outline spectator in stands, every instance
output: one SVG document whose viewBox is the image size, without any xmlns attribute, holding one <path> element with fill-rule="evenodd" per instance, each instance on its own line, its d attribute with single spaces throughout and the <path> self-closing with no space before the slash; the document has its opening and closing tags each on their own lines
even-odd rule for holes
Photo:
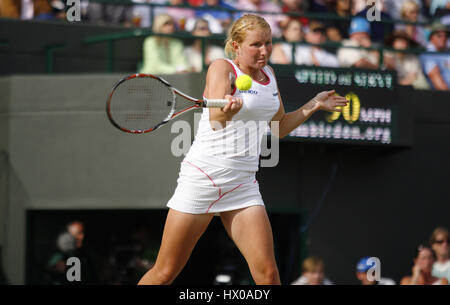
<svg viewBox="0 0 450 305">
<path fill-rule="evenodd" d="M 98 274 L 92 259 L 84 246 L 85 229 L 83 222 L 77 220 L 69 223 L 66 227 L 66 231 L 58 235 L 57 240 L 57 245 L 58 251 L 54 253 L 47 263 L 47 274 L 51 283 L 54 284 L 70 284 L 66 276 L 66 273 L 69 267 L 66 263 L 70 257 L 75 257 L 79 259 L 81 268 L 80 272 L 81 280 L 80 284 L 89 284 L 98 283 Z M 77 284 L 76 282 L 71 284 Z"/>
<path fill-rule="evenodd" d="M 68 232 L 73 236 L 75 240 L 75 244 L 76 248 L 80 248 L 83 246 L 84 236 L 84 224 L 80 221 L 74 221 L 70 223 L 69 223 L 67 227 L 67 232 Z"/>
<path fill-rule="evenodd" d="M 56 17 L 54 13 L 51 5 L 51 1 L 43 0 L 36 0 L 32 2 L 33 10 L 33 19 L 44 20 L 51 20 L 56 18 L 54 17 Z M 22 13 L 24 12 L 22 9 Z"/>
<path fill-rule="evenodd" d="M 76 240 L 69 232 L 65 232 L 58 235 L 57 240 L 57 245 L 58 251 L 53 254 L 47 263 L 46 270 L 47 281 L 52 284 L 63 284 L 67 282 L 66 274 L 67 270 L 67 266 L 66 263 L 68 259 L 74 255 L 76 248 Z"/>
<path fill-rule="evenodd" d="M 439 11 L 442 10 L 442 11 L 449 10 L 450 10 L 450 0 L 431 0 L 430 6 L 429 8 L 431 17 L 432 16 L 440 15 Z"/>
<path fill-rule="evenodd" d="M 422 71 L 418 57 L 413 54 L 407 54 L 402 51 L 417 47 L 416 41 L 411 40 L 407 33 L 402 30 L 397 30 L 386 40 L 386 45 L 398 51 L 396 52 L 384 51 L 384 65 L 389 69 L 396 70 L 398 75 L 398 83 L 401 85 L 410 85 L 417 89 L 428 89 L 430 88 Z"/>
<path fill-rule="evenodd" d="M 450 27 L 450 11 L 449 9 L 449 13 L 443 16 L 439 19 L 440 22 L 448 27 Z M 450 48 L 450 41 L 448 41 L 447 48 Z"/>
<path fill-rule="evenodd" d="M 143 65 L 140 73 L 161 74 L 171 74 L 185 72 L 189 71 L 187 61 L 184 55 L 184 47 L 183 42 L 178 39 L 166 37 L 155 36 L 151 36 L 144 39 L 143 50 Z M 175 33 L 175 24 L 173 18 L 167 14 L 157 15 L 154 21 L 153 28 L 153 33 L 170 34 Z"/>
<path fill-rule="evenodd" d="M 290 19 L 285 27 L 282 32 L 282 37 L 287 42 L 283 42 L 274 44 L 271 57 L 271 62 L 275 64 L 292 64 L 292 50 L 293 46 L 291 43 L 301 42 L 303 39 L 303 33 L 302 29 L 303 27 L 300 21 L 296 19 Z M 297 44 L 295 47 L 297 49 L 300 47 Z"/>
<path fill-rule="evenodd" d="M 324 21 L 327 29 L 327 36 L 329 40 L 339 42 L 344 39 L 348 39 L 348 30 L 350 27 L 350 20 L 335 20 L 332 19 Z M 334 8 L 331 13 L 331 16 L 346 18 L 351 17 L 352 0 L 336 0 L 336 4 Z"/>
<path fill-rule="evenodd" d="M 65 4 L 60 0 L 0 0 L 0 17 L 44 20 L 61 19 L 65 17 Z"/>
<path fill-rule="evenodd" d="M 421 245 L 416 248 L 416 253 L 413 260 L 414 264 L 412 271 L 412 275 L 403 277 L 400 283 L 402 285 L 448 285 L 448 280 L 443 277 L 441 278 L 435 277 L 431 274 L 433 265 L 435 261 L 434 253 L 430 247 Z"/>
<path fill-rule="evenodd" d="M 413 0 L 408 0 L 403 2 L 401 9 L 400 16 L 403 21 L 412 22 L 420 22 L 424 21 L 420 16 L 420 8 L 418 4 Z M 426 46 L 425 32 L 423 27 L 419 25 L 409 24 L 398 24 L 394 27 L 397 29 L 406 31 L 409 37 L 417 43 L 423 46 Z"/>
<path fill-rule="evenodd" d="M 359 281 L 360 281 L 361 285 L 396 285 L 395 281 L 389 278 L 381 278 L 377 281 L 376 279 L 369 278 L 369 277 L 368 273 L 371 268 L 375 267 L 375 261 L 369 261 L 370 257 L 362 257 L 358 262 L 356 266 L 356 276 Z M 374 276 L 374 273 L 370 275 Z"/>
<path fill-rule="evenodd" d="M 327 39 L 326 36 L 326 30 L 325 26 L 321 23 L 316 21 L 311 21 L 309 25 L 306 29 L 305 40 L 309 43 L 314 45 L 308 46 L 300 46 L 296 51 L 296 64 L 301 65 L 319 66 L 334 67 L 338 67 L 339 63 L 337 57 L 333 54 L 326 51 L 319 45 L 325 43 Z"/>
<path fill-rule="evenodd" d="M 234 8 L 230 5 L 229 5 L 222 0 L 205 0 L 202 6 L 205 7 L 211 8 L 211 10 L 196 10 L 196 17 L 206 19 L 208 22 L 212 33 L 225 33 L 228 29 L 233 19 L 232 12 L 222 10 L 218 10 L 217 8 L 232 9 Z"/>
<path fill-rule="evenodd" d="M 111 24 L 118 25 L 131 26 L 133 17 L 133 10 L 132 6 L 126 5 L 122 5 L 103 3 L 89 2 L 87 9 L 87 17 L 90 22 L 98 24 Z"/>
<path fill-rule="evenodd" d="M 432 24 L 431 31 L 429 38 L 429 42 L 427 46 L 427 53 L 420 55 L 420 60 L 424 71 L 434 89 L 441 90 L 449 90 L 450 84 L 450 54 L 437 54 L 433 52 L 439 52 L 446 51 L 448 35 L 448 31 L 446 26 L 438 23 L 439 24 Z"/>
<path fill-rule="evenodd" d="M 364 18 L 360 17 L 356 17 L 352 19 L 349 31 L 349 39 L 342 42 L 343 47 L 339 49 L 337 55 L 340 66 L 345 67 L 350 67 L 372 69 L 378 69 L 379 55 L 379 51 L 351 48 L 346 47 L 358 47 L 369 48 L 373 46 L 370 37 L 370 33 L 371 31 L 369 22 Z"/>
<path fill-rule="evenodd" d="M 191 5 L 189 6 L 193 6 L 197 7 L 203 5 L 204 1 L 202 0 L 187 0 L 187 4 Z"/>
<path fill-rule="evenodd" d="M 133 26 L 147 28 L 152 25 L 151 15 L 151 11 L 153 8 L 153 16 L 158 16 L 156 15 L 162 14 L 166 12 L 166 7 L 155 7 L 151 8 L 150 6 L 146 5 L 139 5 L 142 4 L 147 4 L 151 3 L 156 4 L 162 4 L 166 3 L 166 0 L 132 0 L 135 4 L 132 9 Z"/>
<path fill-rule="evenodd" d="M 17 19 L 21 17 L 21 0 L 4 0 L 0 1 L 0 17 L 3 18 L 15 18 Z"/>
<path fill-rule="evenodd" d="M 379 11 L 380 17 L 382 22 L 378 22 L 381 20 L 377 20 L 377 22 L 370 22 L 371 34 L 371 40 L 375 42 L 380 42 L 384 41 L 387 36 L 393 31 L 393 23 L 385 23 L 382 21 L 392 21 L 391 17 L 388 13 L 384 11 L 384 1 L 376 1 L 372 2 L 368 1 L 365 9 L 364 9 L 355 15 L 363 18 L 367 20 L 367 15 L 371 16 L 372 9 L 375 5 L 377 11 Z"/>
<path fill-rule="evenodd" d="M 202 46 L 202 42 L 200 39 L 196 39 L 193 44 L 185 49 L 185 55 L 188 60 L 190 66 L 189 71 L 197 72 L 201 72 L 203 69 Z M 224 58 L 224 53 L 223 48 L 214 45 L 210 45 L 207 41 L 206 43 L 205 52 L 205 56 L 204 61 L 207 66 L 213 61 L 220 58 Z M 211 35 L 211 32 L 209 28 L 208 21 L 205 19 L 200 18 L 196 20 L 196 21 L 192 31 L 192 35 L 206 37 Z"/>
<path fill-rule="evenodd" d="M 435 263 L 433 264 L 432 273 L 433 276 L 440 278 L 445 277 L 450 283 L 450 243 L 449 232 L 447 228 L 441 227 L 437 227 L 432 233 L 430 239 L 430 244 L 435 254 L 437 259 Z"/>
<path fill-rule="evenodd" d="M 419 19 L 424 19 L 424 17 L 422 13 L 422 0 L 384 0 L 384 7 L 385 11 L 389 12 L 392 18 L 398 20 L 398 19 L 402 19 L 402 9 L 406 2 L 414 2 L 415 4 L 419 9 Z"/>
<path fill-rule="evenodd" d="M 292 283 L 292 285 L 334 285 L 331 281 L 325 277 L 325 265 L 322 259 L 314 257 L 309 257 L 304 260 L 302 267 L 302 275 L 297 280 Z"/>
<path fill-rule="evenodd" d="M 353 0 L 352 3 L 352 15 L 356 15 L 357 14 L 366 8 L 367 2 L 366 0 Z"/>
<path fill-rule="evenodd" d="M 195 18 L 195 10 L 190 8 L 175 7 L 169 7 L 166 9 L 166 13 L 172 17 L 175 23 L 176 29 L 183 31 L 185 29 L 185 25 L 187 21 L 191 18 Z M 187 5 L 186 0 L 169 0 L 169 2 L 170 6 L 172 6 Z"/>
<path fill-rule="evenodd" d="M 279 13 L 281 14 L 258 14 L 262 17 L 268 22 L 271 28 L 272 32 L 272 36 L 277 37 L 281 37 L 280 23 L 283 21 L 284 17 L 281 12 L 281 8 L 269 0 L 240 0 L 236 6 L 238 9 L 246 11 L 267 12 Z M 242 13 L 234 18 L 239 18 L 246 13 Z"/>
<path fill-rule="evenodd" d="M 281 8 L 283 13 L 290 13 L 303 14 L 305 11 L 303 6 L 304 2 L 303 1 L 305 0 L 282 0 L 282 4 Z M 302 25 L 302 26 L 306 26 L 309 22 L 308 18 L 304 17 L 296 16 L 288 16 L 287 14 L 286 18 L 283 19 L 280 24 L 281 29 L 284 29 L 290 19 L 295 19 L 299 21 Z"/>
</svg>

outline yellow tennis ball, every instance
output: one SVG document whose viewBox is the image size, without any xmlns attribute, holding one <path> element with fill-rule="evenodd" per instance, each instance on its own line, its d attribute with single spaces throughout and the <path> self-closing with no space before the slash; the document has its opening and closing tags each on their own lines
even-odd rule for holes
<svg viewBox="0 0 450 305">
<path fill-rule="evenodd" d="M 246 91 L 250 89 L 252 85 L 252 80 L 250 76 L 245 74 L 243 74 L 236 79 L 236 86 L 239 90 Z"/>
</svg>

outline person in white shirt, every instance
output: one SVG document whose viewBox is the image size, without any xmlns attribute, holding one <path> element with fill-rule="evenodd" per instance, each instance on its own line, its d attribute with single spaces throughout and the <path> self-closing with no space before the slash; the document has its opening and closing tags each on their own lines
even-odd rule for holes
<svg viewBox="0 0 450 305">
<path fill-rule="evenodd" d="M 318 45 L 325 43 L 327 39 L 325 26 L 321 22 L 312 21 L 307 28 L 305 36 L 305 41 L 313 45 L 307 46 L 300 46 L 296 51 L 295 56 L 295 60 L 296 64 L 301 65 L 319 66 L 334 67 L 338 67 L 339 63 L 337 57 L 333 54 L 326 51 Z"/>
<path fill-rule="evenodd" d="M 318 111 L 341 112 L 340 107 L 346 106 L 349 102 L 343 97 L 335 95 L 335 90 L 319 92 L 315 97 L 293 112 L 285 112 L 278 88 L 274 70 L 267 65 L 272 49 L 272 31 L 267 21 L 259 16 L 251 14 L 247 14 L 235 21 L 231 27 L 226 43 L 225 52 L 229 58 L 216 60 L 208 68 L 204 93 L 205 99 L 227 99 L 227 105 L 221 108 L 204 108 L 193 143 L 180 166 L 180 171 L 176 189 L 167 204 L 169 208 L 163 232 L 162 241 L 155 264 L 140 280 L 138 284 L 143 285 L 172 283 L 185 266 L 197 242 L 204 232 L 213 218 L 218 213 L 227 232 L 246 260 L 255 284 L 281 284 L 274 252 L 272 231 L 256 177 L 259 164 L 260 150 L 262 137 L 268 125 L 277 137 L 283 138 Z M 248 75 L 252 80 L 249 88 L 236 88 L 230 76 L 238 77 L 244 74 Z"/>
<path fill-rule="evenodd" d="M 449 232 L 447 228 L 441 227 L 437 227 L 432 233 L 430 240 L 430 244 L 435 254 L 437 259 L 433 265 L 432 271 L 432 275 L 439 278 L 444 277 L 450 282 L 450 245 Z"/>
<path fill-rule="evenodd" d="M 416 249 L 414 259 L 413 258 L 414 265 L 412 269 L 412 275 L 408 276 L 404 276 L 400 282 L 400 285 L 449 285 L 448 280 L 444 277 L 437 277 L 432 275 L 432 268 L 435 261 L 434 251 L 428 246 L 420 245 Z"/>
<path fill-rule="evenodd" d="M 369 48 L 373 46 L 370 37 L 371 30 L 370 27 L 370 23 L 365 19 L 361 17 L 356 17 L 352 19 L 349 31 L 350 39 L 344 40 L 342 44 L 344 46 L 338 50 L 337 56 L 341 67 L 349 67 L 371 69 L 378 69 L 379 52 L 377 51 L 353 48 L 357 47 Z M 352 48 L 346 48 L 351 46 Z"/>
</svg>

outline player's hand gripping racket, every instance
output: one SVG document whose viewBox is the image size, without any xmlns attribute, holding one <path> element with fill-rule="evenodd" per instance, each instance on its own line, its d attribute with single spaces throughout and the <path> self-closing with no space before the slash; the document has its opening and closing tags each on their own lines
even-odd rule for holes
<svg viewBox="0 0 450 305">
<path fill-rule="evenodd" d="M 135 74 L 122 79 L 115 84 L 107 100 L 106 108 L 108 117 L 111 123 L 120 130 L 130 133 L 146 133 L 155 130 L 174 118 L 192 109 L 206 107 L 223 107 L 227 104 L 227 100 L 223 99 L 197 99 L 189 96 L 172 87 L 168 82 L 157 76 L 148 74 Z M 180 97 L 183 99 L 176 99 Z"/>
</svg>

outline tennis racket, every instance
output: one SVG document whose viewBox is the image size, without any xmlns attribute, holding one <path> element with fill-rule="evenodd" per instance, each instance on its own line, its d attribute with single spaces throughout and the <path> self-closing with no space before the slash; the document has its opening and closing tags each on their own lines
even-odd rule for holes
<svg viewBox="0 0 450 305">
<path fill-rule="evenodd" d="M 135 74 L 123 78 L 114 85 L 110 94 L 107 100 L 106 109 L 108 118 L 113 125 L 120 130 L 129 133 L 145 133 L 153 131 L 164 125 L 172 119 L 180 115 L 196 108 L 212 107 L 223 107 L 227 104 L 227 100 L 223 99 L 196 99 L 185 94 L 173 87 L 166 81 L 158 76 L 147 74 Z M 183 99 L 176 99 L 180 97 Z"/>
</svg>

